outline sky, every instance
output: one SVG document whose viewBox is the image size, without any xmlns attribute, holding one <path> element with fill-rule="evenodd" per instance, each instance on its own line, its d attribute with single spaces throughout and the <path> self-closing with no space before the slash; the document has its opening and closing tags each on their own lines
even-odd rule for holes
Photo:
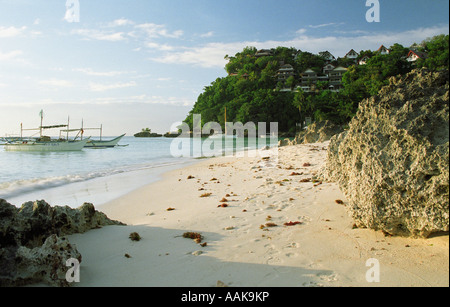
<svg viewBox="0 0 450 307">
<path fill-rule="evenodd" d="M 206 0 L 0 0 L 0 136 L 20 133 L 20 122 L 24 128 L 37 128 L 40 124 L 39 112 L 44 111 L 44 125 L 64 124 L 70 118 L 70 128 L 80 128 L 82 120 L 85 127 L 103 127 L 104 135 L 115 136 L 124 133 L 131 135 L 147 127 L 158 133 L 170 131 L 185 118 L 204 88 L 220 77 L 226 77 L 224 55 L 233 56 L 247 46 L 263 49 L 275 48 L 279 46 L 292 47 L 313 53 L 327 50 L 337 57 L 343 57 L 350 50 L 377 50 L 381 45 L 390 46 L 397 42 L 406 47 L 435 35 L 449 33 L 449 0 L 369 0 Z M 379 17 L 379 22 L 369 22 L 366 17 L 368 10 L 371 17 Z"/>
</svg>

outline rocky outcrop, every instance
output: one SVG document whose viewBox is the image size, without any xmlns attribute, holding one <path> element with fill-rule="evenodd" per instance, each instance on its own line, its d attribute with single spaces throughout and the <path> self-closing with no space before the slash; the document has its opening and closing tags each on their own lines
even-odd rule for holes
<svg viewBox="0 0 450 307">
<path fill-rule="evenodd" d="M 330 140 L 332 136 L 343 132 L 342 126 L 336 124 L 328 120 L 312 123 L 307 129 L 297 134 L 294 140 L 286 139 L 279 141 L 279 146 L 285 146 L 303 144 L 313 143 L 320 142 L 324 142 Z"/>
<path fill-rule="evenodd" d="M 106 215 L 96 210 L 92 204 L 86 203 L 77 209 L 73 209 L 69 207 L 53 207 L 44 201 L 26 202 L 19 209 L 4 200 L 0 199 L 0 286 L 14 286 L 40 282 L 44 282 L 56 286 L 68 286 L 65 276 L 68 269 L 65 262 L 72 257 L 81 262 L 81 256 L 74 245 L 70 244 L 64 236 L 76 233 L 83 233 L 91 229 L 97 228 L 108 225 L 123 225 L 122 223 L 108 219 Z"/>
<path fill-rule="evenodd" d="M 328 150 L 328 161 L 326 167 L 328 179 L 338 182 L 341 189 L 348 199 L 348 208 L 358 227 L 366 227 L 382 231 L 393 235 L 427 237 L 432 233 L 449 230 L 449 94 L 448 71 L 432 72 L 423 69 L 413 71 L 405 76 L 390 78 L 390 84 L 382 89 L 378 95 L 361 102 L 357 113 L 349 125 L 349 130 L 332 138 Z"/>
</svg>

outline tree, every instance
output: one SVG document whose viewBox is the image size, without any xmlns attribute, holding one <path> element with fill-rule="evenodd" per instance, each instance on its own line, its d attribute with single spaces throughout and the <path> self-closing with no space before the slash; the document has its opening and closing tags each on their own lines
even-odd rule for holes
<svg viewBox="0 0 450 307">
<path fill-rule="evenodd" d="M 420 59 L 416 61 L 416 67 L 426 67 L 432 70 L 437 70 L 449 66 L 449 35 L 438 35 L 428 39 L 424 40 L 420 45 L 419 51 L 427 52 L 428 57 L 425 59 Z"/>
</svg>

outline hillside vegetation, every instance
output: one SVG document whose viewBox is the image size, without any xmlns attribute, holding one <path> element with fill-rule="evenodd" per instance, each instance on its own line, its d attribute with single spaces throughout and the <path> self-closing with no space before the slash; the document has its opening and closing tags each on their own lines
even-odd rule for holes
<svg viewBox="0 0 450 307">
<path fill-rule="evenodd" d="M 185 121 L 192 128 L 193 114 L 202 114 L 202 125 L 208 122 L 218 122 L 223 128 L 225 120 L 225 109 L 228 122 L 267 122 L 278 122 L 278 128 L 280 132 L 296 133 L 296 123 L 304 123 L 306 117 L 310 117 L 314 121 L 329 120 L 339 124 L 347 124 L 356 113 L 360 101 L 371 96 L 376 95 L 381 88 L 389 83 L 389 77 L 406 74 L 414 68 L 426 67 L 431 70 L 437 70 L 448 66 L 449 50 L 449 35 L 439 35 L 407 48 L 399 44 L 391 45 L 389 54 L 382 55 L 376 51 L 361 50 L 356 61 L 345 57 L 327 61 L 322 53 L 314 54 L 294 48 L 278 47 L 270 50 L 270 55 L 257 56 L 258 49 L 249 46 L 233 56 L 224 56 L 228 61 L 225 68 L 229 76 L 217 79 L 203 89 Z M 327 82 L 318 82 L 313 92 L 305 92 L 299 87 L 302 72 L 309 68 L 320 73 L 324 65 L 329 62 L 333 65 L 346 67 L 347 71 L 342 78 L 342 88 L 339 92 L 329 90 Z M 294 69 L 294 75 L 281 82 L 277 78 L 278 71 L 283 64 L 290 64 Z M 427 53 L 428 57 L 414 62 L 407 61 L 406 57 L 411 49 Z M 365 56 L 370 58 L 365 65 L 358 65 L 358 60 Z"/>
</svg>

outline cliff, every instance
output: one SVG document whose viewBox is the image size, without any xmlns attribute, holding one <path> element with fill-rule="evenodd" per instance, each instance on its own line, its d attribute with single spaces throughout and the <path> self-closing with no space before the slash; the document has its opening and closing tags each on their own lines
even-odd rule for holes
<svg viewBox="0 0 450 307">
<path fill-rule="evenodd" d="M 402 77 L 392 77 L 388 86 L 381 89 L 378 95 L 362 101 L 356 115 L 352 120 L 347 131 L 335 136 L 331 139 L 328 151 L 328 160 L 325 172 L 330 180 L 337 182 L 348 200 L 348 209 L 358 227 L 365 227 L 383 231 L 388 234 L 405 236 L 426 237 L 435 232 L 449 232 L 449 79 L 448 70 L 433 72 L 423 69 L 413 71 Z"/>
</svg>

